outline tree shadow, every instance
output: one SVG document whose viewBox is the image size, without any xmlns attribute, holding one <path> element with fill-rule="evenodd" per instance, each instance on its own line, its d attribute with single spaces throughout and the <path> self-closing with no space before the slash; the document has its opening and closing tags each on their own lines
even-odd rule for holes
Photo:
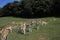
<svg viewBox="0 0 60 40">
<path fill-rule="evenodd" d="M 16 32 L 19 34 L 25 34 L 21 31 Z"/>
<path fill-rule="evenodd" d="M 52 37 L 51 40 L 60 40 L 60 37 Z"/>
</svg>

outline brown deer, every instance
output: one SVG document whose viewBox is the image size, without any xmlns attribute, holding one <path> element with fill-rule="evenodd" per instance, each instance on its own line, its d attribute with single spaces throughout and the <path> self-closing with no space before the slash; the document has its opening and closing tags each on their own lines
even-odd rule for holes
<svg viewBox="0 0 60 40">
<path fill-rule="evenodd" d="M 26 34 L 26 23 L 22 22 L 24 23 L 21 23 L 18 29 L 20 30 L 18 31 L 23 31 L 24 34 Z"/>
<path fill-rule="evenodd" d="M 12 26 L 10 25 L 6 25 L 2 28 L 4 29 L 9 30 L 12 32 Z"/>
<path fill-rule="evenodd" d="M 1 40 L 7 40 L 8 35 L 9 31 L 10 30 L 2 29 L 1 36 Z"/>
</svg>

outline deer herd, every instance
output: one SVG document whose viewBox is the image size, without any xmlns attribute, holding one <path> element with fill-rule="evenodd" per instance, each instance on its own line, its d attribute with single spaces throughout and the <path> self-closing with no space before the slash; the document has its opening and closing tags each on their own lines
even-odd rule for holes
<svg viewBox="0 0 60 40">
<path fill-rule="evenodd" d="M 36 30 L 39 30 L 41 24 L 42 26 L 45 25 L 45 26 L 49 23 L 45 21 L 40 20 L 42 19 L 39 20 L 32 20 L 29 22 L 23 22 L 17 23 L 13 21 L 12 23 L 8 25 L 4 25 L 2 29 L 1 31 L 0 29 L 1 40 L 7 40 L 9 38 L 7 38 L 9 34 L 9 32 L 10 32 L 14 31 L 11 29 L 16 28 L 17 28 L 18 32 L 20 32 L 24 34 L 26 34 L 27 31 L 30 32 L 34 31 L 32 30 L 33 28 L 31 27 L 35 26 Z M 56 20 L 55 18 L 54 21 Z M 51 19 L 50 21 L 52 21 Z M 12 24 L 12 25 L 11 26 L 11 24 Z"/>
</svg>

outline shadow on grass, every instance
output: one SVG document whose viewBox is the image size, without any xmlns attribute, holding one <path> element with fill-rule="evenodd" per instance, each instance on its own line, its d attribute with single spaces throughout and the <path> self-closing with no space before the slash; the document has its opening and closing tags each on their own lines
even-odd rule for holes
<svg viewBox="0 0 60 40">
<path fill-rule="evenodd" d="M 25 34 L 21 31 L 16 32 L 19 34 Z"/>
<path fill-rule="evenodd" d="M 51 40 L 60 40 L 60 37 L 52 37 Z"/>
</svg>

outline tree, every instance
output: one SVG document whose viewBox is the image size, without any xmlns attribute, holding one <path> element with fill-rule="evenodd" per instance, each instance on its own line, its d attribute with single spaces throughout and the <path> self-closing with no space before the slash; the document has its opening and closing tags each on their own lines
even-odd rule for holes
<svg viewBox="0 0 60 40">
<path fill-rule="evenodd" d="M 2 17 L 4 15 L 3 10 L 4 9 L 0 8 L 0 17 Z"/>
<path fill-rule="evenodd" d="M 54 13 L 54 11 L 56 11 L 56 5 L 58 5 L 59 3 L 58 1 L 55 0 L 22 0 L 21 2 L 15 1 L 13 3 L 9 3 L 3 7 L 3 11 L 5 14 L 4 15 L 6 15 L 6 16 L 16 16 L 16 17 L 47 17 L 47 16 L 54 16 L 53 12 Z M 55 4 L 57 4 L 55 5 Z M 55 10 L 53 11 L 53 10 Z M 57 11 L 57 12 L 59 12 Z M 58 7 L 57 7 L 58 8 Z"/>
</svg>

